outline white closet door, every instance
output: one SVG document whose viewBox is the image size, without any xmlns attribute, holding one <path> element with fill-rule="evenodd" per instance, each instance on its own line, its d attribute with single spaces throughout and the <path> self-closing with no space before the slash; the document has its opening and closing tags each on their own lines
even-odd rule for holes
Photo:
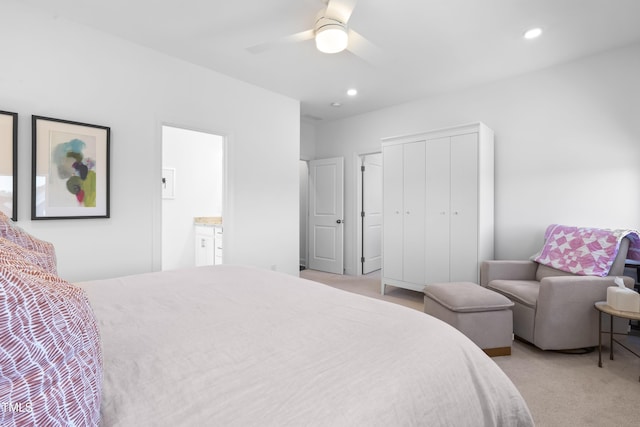
<svg viewBox="0 0 640 427">
<path fill-rule="evenodd" d="M 425 267 L 425 148 L 425 141 L 404 144 L 404 169 L 403 173 L 404 185 L 404 250 L 403 263 L 404 281 L 419 284 L 424 283 Z"/>
<path fill-rule="evenodd" d="M 469 281 L 478 283 L 479 270 L 478 259 L 478 133 L 472 133 L 451 137 L 451 208 L 452 212 L 451 219 L 451 281 Z"/>
<path fill-rule="evenodd" d="M 383 249 L 383 275 L 388 278 L 402 281 L 403 275 L 403 190 L 403 145 L 390 145 L 383 147 Z"/>
<path fill-rule="evenodd" d="M 426 244 L 425 261 L 427 265 L 425 283 L 448 282 L 450 275 L 450 188 L 450 137 L 444 137 L 427 141 L 426 151 Z"/>
</svg>

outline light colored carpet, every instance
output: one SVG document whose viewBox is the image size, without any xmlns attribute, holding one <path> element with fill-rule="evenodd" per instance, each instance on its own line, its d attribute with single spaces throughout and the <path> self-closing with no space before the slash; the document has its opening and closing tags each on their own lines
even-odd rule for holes
<svg viewBox="0 0 640 427">
<path fill-rule="evenodd" d="M 388 286 L 386 288 L 385 295 L 381 295 L 380 274 L 379 270 L 364 276 L 353 276 L 333 274 L 311 270 L 301 270 L 300 277 L 329 285 L 340 289 L 378 299 L 384 300 L 409 307 L 423 312 L 424 301 L 423 294 L 410 290 Z"/>
<path fill-rule="evenodd" d="M 524 397 L 538 427 L 557 427 L 584 426 L 611 427 L 636 426 L 640 424 L 640 359 L 614 343 L 614 361 L 609 360 L 609 346 L 603 346 L 603 369 L 597 366 L 598 350 L 585 354 L 567 354 L 540 350 L 529 344 L 516 340 L 513 344 L 512 355 L 492 358 L 511 379 Z M 423 311 L 423 297 L 421 293 L 387 286 L 387 295 L 380 295 L 380 276 L 378 271 L 366 276 L 343 276 L 303 269 L 299 276 L 351 292 L 396 303 L 418 310 Z M 631 346 L 640 354 L 640 337 L 629 337 Z"/>
</svg>

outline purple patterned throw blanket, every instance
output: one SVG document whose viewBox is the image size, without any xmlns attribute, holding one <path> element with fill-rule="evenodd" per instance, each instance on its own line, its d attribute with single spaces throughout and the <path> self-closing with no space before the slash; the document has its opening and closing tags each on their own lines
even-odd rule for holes
<svg viewBox="0 0 640 427">
<path fill-rule="evenodd" d="M 627 259 L 640 261 L 640 236 L 637 230 L 616 230 L 565 226 L 552 223 L 545 232 L 545 243 L 540 252 L 534 255 L 531 259 L 541 264 L 579 275 L 603 276 L 607 275 L 619 250 L 621 240 L 625 237 L 629 238 L 630 244 Z"/>
</svg>

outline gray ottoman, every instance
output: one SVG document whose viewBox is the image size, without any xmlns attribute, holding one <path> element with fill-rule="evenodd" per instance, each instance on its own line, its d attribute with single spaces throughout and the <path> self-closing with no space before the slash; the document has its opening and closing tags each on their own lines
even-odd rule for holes
<svg viewBox="0 0 640 427">
<path fill-rule="evenodd" d="M 471 282 L 453 282 L 449 283 L 438 283 L 426 285 L 424 290 L 425 298 L 424 312 L 429 314 L 449 324 L 462 332 L 491 357 L 497 356 L 510 355 L 513 336 L 513 317 L 512 312 L 513 302 L 504 296 Z"/>
</svg>

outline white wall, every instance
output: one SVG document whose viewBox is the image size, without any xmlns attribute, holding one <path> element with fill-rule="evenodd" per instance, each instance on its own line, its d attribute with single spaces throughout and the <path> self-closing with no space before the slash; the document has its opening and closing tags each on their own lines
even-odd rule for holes
<svg viewBox="0 0 640 427">
<path fill-rule="evenodd" d="M 299 240 L 298 217 L 299 207 L 300 107 L 297 101 L 60 19 L 14 1 L 4 1 L 0 18 L 0 38 L 5 39 L 0 70 L 0 109 L 19 113 L 19 225 L 35 235 L 54 243 L 57 249 L 59 272 L 62 277 L 74 281 L 159 270 L 161 262 L 161 126 L 167 124 L 219 134 L 227 138 L 227 198 L 225 202 L 225 256 L 227 262 L 253 265 L 298 274 Z M 32 114 L 109 126 L 112 132 L 111 175 L 111 219 L 30 221 L 30 118 Z"/>
<path fill-rule="evenodd" d="M 175 189 L 173 198 L 162 198 L 162 269 L 167 270 L 187 267 L 195 265 L 195 236 L 194 217 L 221 217 L 223 213 L 223 138 L 217 135 L 167 126 L 162 127 L 162 160 L 163 168 L 175 169 Z"/>
<path fill-rule="evenodd" d="M 301 121 L 300 128 L 300 158 L 304 160 L 312 160 L 316 158 L 315 156 L 316 148 L 315 146 L 316 142 L 316 126 L 308 121 Z"/>
<path fill-rule="evenodd" d="M 540 247 L 545 227 L 550 223 L 611 228 L 640 228 L 640 83 L 640 45 L 635 45 L 492 84 L 417 101 L 339 121 L 317 125 L 316 157 L 345 156 L 345 263 L 348 274 L 353 274 L 356 263 L 355 250 L 356 222 L 355 195 L 355 154 L 377 151 L 382 137 L 414 133 L 481 120 L 495 131 L 496 223 L 496 257 L 503 259 L 526 259 Z"/>
</svg>

